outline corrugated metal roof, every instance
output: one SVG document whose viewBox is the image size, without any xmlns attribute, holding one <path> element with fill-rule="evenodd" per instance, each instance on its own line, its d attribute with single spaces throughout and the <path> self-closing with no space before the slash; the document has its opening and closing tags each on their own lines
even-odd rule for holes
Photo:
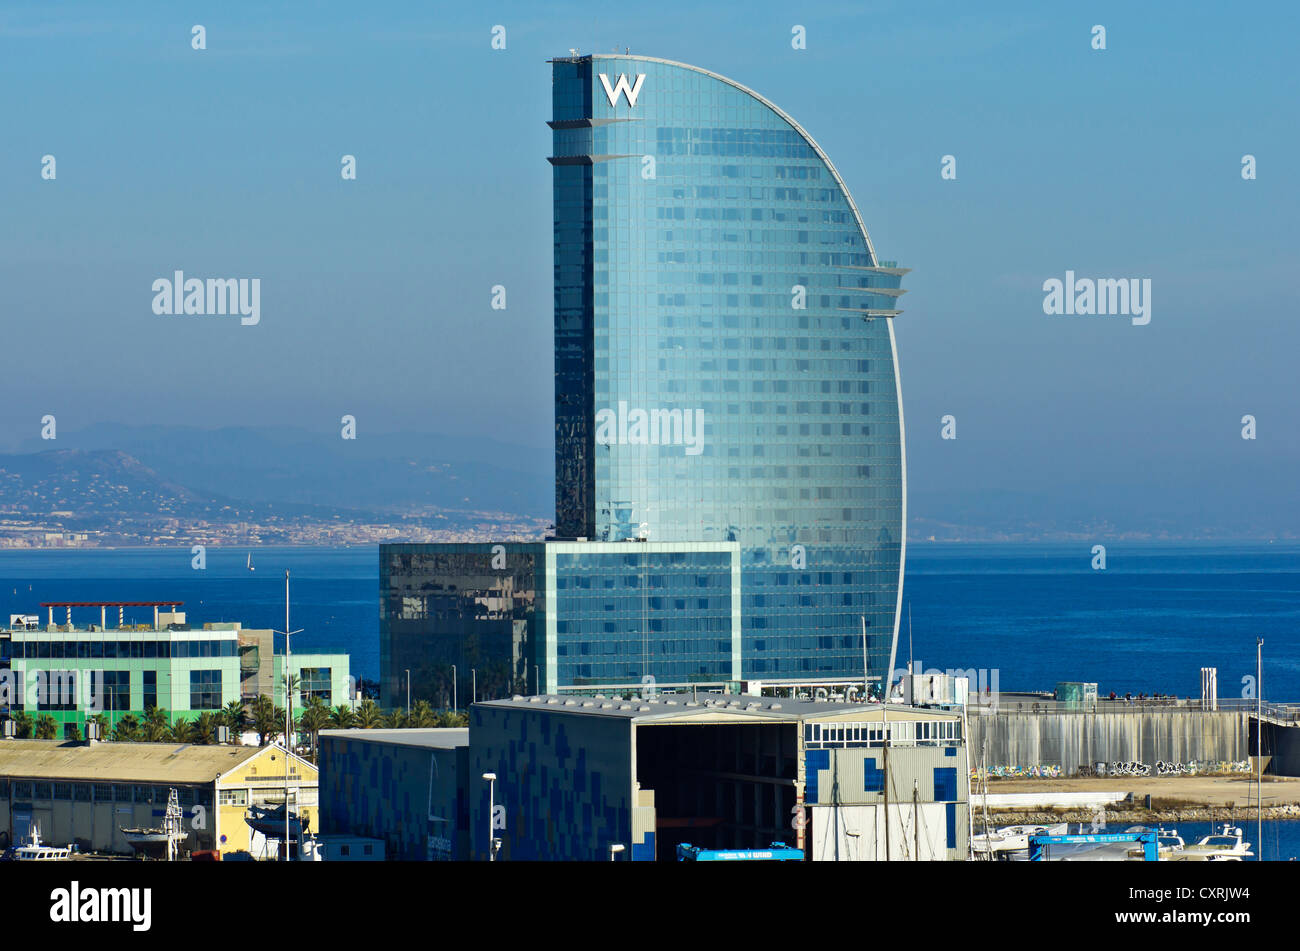
<svg viewBox="0 0 1300 951">
<path fill-rule="evenodd" d="M 732 719 L 757 719 L 795 722 L 807 720 L 838 719 L 877 720 L 884 716 L 884 705 L 876 703 L 806 700 L 711 693 L 700 693 L 694 696 L 687 694 L 662 695 L 652 700 L 550 695 L 516 696 L 510 699 L 479 702 L 476 706 L 551 712 L 564 714 L 618 717 L 632 720 L 693 719 L 715 722 Z M 903 719 L 953 719 L 961 717 L 956 711 L 928 709 L 889 703 L 888 716 Z"/>
<path fill-rule="evenodd" d="M 320 730 L 320 738 L 338 738 L 371 742 L 439 749 L 451 749 L 469 745 L 469 730 L 465 728 L 419 728 L 397 729 L 373 729 L 356 728 Z"/>
<path fill-rule="evenodd" d="M 238 767 L 269 747 L 260 748 L 223 745 L 198 745 L 167 743 L 105 742 L 88 745 L 82 743 L 36 740 L 0 740 L 0 777 L 98 782 L 173 783 L 195 784 L 213 782 L 218 775 Z"/>
</svg>

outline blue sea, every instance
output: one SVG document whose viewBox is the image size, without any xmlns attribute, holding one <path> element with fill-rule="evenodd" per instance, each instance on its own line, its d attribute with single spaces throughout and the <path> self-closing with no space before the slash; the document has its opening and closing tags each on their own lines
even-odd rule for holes
<svg viewBox="0 0 1300 951">
<path fill-rule="evenodd" d="M 1275 701 L 1300 700 L 1300 544 L 1208 545 L 1117 544 L 1107 547 L 1105 570 L 1092 570 L 1091 542 L 1072 545 L 909 545 L 897 667 L 905 667 L 908 654 L 908 605 L 911 609 L 912 655 L 926 667 L 998 670 L 1000 690 L 1052 690 L 1058 681 L 1097 682 L 1101 694 L 1154 693 L 1199 697 L 1200 667 L 1216 667 L 1219 697 L 1242 697 L 1256 670 L 1256 636 L 1263 637 L 1263 697 Z"/>
<path fill-rule="evenodd" d="M 1092 570 L 1091 544 L 914 544 L 909 546 L 897 667 L 904 667 L 909 653 L 908 607 L 911 611 L 911 655 L 926 668 L 996 670 L 1001 690 L 1051 690 L 1058 681 L 1096 681 L 1101 692 L 1198 695 L 1200 667 L 1217 667 L 1220 697 L 1239 696 L 1255 670 L 1255 637 L 1265 638 L 1263 692 L 1265 699 L 1300 701 L 1300 544 L 1204 545 L 1117 544 L 1108 547 L 1106 570 Z M 180 600 L 191 624 L 237 619 L 247 627 L 281 628 L 284 622 L 283 570 L 291 571 L 291 624 L 305 631 L 294 639 L 294 650 L 345 651 L 352 655 L 354 673 L 371 679 L 378 676 L 378 555 L 376 546 L 344 548 L 258 548 L 251 551 L 255 570 L 245 568 L 249 549 L 207 549 L 207 569 L 193 570 L 189 548 L 0 551 L 0 616 L 16 613 L 44 614 L 40 601 Z M 77 623 L 98 622 L 95 609 L 74 609 Z M 149 608 L 128 609 L 128 621 L 152 619 Z"/>
</svg>

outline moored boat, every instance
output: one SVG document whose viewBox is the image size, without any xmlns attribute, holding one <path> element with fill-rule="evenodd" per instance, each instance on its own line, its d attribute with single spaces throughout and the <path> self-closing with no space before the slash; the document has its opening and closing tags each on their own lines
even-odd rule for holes
<svg viewBox="0 0 1300 951">
<path fill-rule="evenodd" d="M 16 861 L 55 861 L 68 860 L 71 855 L 71 846 L 55 847 L 42 844 L 40 838 L 39 826 L 34 823 L 29 828 L 27 839 L 21 845 L 14 847 L 11 851 L 11 858 Z"/>
</svg>

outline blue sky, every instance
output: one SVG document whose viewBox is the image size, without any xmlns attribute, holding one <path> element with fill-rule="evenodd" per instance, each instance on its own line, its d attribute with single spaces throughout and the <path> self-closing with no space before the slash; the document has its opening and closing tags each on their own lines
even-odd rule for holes
<svg viewBox="0 0 1300 951">
<path fill-rule="evenodd" d="M 1044 493 L 1101 514 L 1168 505 L 1193 525 L 1202 503 L 1229 520 L 1241 508 L 1297 525 L 1291 491 L 1300 454 L 1297 421 L 1295 238 L 1298 218 L 1296 8 L 1267 2 L 1233 15 L 1220 4 L 747 3 L 744 16 L 695 4 L 135 4 L 7 3 L 0 19 L 0 221 L 0 317 L 8 371 L 0 381 L 0 449 L 32 438 L 44 413 L 58 416 L 61 448 L 72 448 L 76 429 L 99 422 L 300 426 L 327 431 L 352 412 L 362 431 L 482 432 L 538 447 L 552 442 L 549 56 L 621 49 L 702 65 L 760 91 L 795 117 L 826 149 L 853 193 L 881 256 L 912 268 L 897 328 L 915 503 L 995 490 Z M 193 276 L 261 276 L 262 324 L 164 320 L 152 314 L 150 283 L 180 267 Z M 1146 277 L 1153 281 L 1152 323 L 1045 317 L 1042 282 L 1071 268 L 1081 276 Z M 957 416 L 958 440 L 939 440 L 940 416 Z M 1240 440 L 1240 417 L 1257 416 L 1259 439 Z M 339 178 L 341 155 L 357 156 L 357 181 Z M 488 307 L 492 284 L 508 287 L 505 312 Z M 207 50 L 190 49 L 190 27 L 206 26 Z M 1258 180 L 1241 180 L 1241 157 L 1257 157 Z M 42 155 L 57 157 L 57 180 L 40 179 Z M 939 177 L 942 155 L 957 157 L 957 180 Z M 1107 50 L 1090 48 L 1092 25 L 1107 27 Z M 793 25 L 807 27 L 807 50 L 790 48 Z M 507 27 L 506 50 L 490 48 L 493 25 Z"/>
</svg>

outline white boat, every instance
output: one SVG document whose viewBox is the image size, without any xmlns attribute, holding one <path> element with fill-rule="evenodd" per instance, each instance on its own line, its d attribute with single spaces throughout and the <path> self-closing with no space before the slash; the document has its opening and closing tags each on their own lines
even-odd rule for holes
<svg viewBox="0 0 1300 951">
<path fill-rule="evenodd" d="M 1250 850 L 1250 843 L 1243 841 L 1243 829 L 1225 823 L 1221 831 L 1204 836 L 1194 844 L 1185 846 L 1180 850 L 1169 855 L 1168 860 L 1175 861 L 1240 861 L 1255 854 Z M 1160 859 L 1165 860 L 1163 853 Z"/>
<path fill-rule="evenodd" d="M 158 856 L 170 861 L 175 859 L 179 852 L 180 845 L 186 838 L 188 834 L 182 827 L 183 812 L 179 804 L 177 790 L 173 788 L 169 792 L 169 802 L 164 814 L 163 826 L 159 828 L 121 828 L 122 834 L 138 855 L 149 857 Z"/>
<path fill-rule="evenodd" d="M 1179 835 L 1176 829 L 1169 829 L 1161 826 L 1156 829 L 1157 843 L 1157 861 L 1175 861 L 1186 848 L 1183 837 Z M 1127 858 L 1134 860 L 1144 860 L 1146 853 L 1144 847 L 1127 848 Z M 1124 831 L 1131 832 L 1141 832 L 1150 831 L 1146 827 L 1136 826 Z"/>
<path fill-rule="evenodd" d="M 1188 846 L 1177 831 L 1163 828 L 1157 830 L 1158 861 L 1239 861 L 1254 854 L 1249 849 L 1250 843 L 1244 842 L 1241 828 L 1225 824 L 1221 831 L 1204 836 L 1195 843 Z M 1144 849 L 1132 848 L 1126 853 L 1130 859 L 1143 859 Z"/>
<path fill-rule="evenodd" d="M 1028 839 L 1032 835 L 1061 835 L 1067 832 L 1068 826 L 1065 822 L 1053 826 L 1033 825 L 1015 825 L 996 829 L 994 832 L 972 836 L 972 848 L 979 859 L 1009 860 L 1028 857 L 1029 843 Z"/>
<path fill-rule="evenodd" d="M 55 847 L 43 845 L 40 840 L 39 826 L 34 823 L 29 828 L 28 837 L 26 841 L 12 850 L 12 858 L 17 861 L 52 861 L 69 860 L 71 853 L 71 846 Z"/>
</svg>

